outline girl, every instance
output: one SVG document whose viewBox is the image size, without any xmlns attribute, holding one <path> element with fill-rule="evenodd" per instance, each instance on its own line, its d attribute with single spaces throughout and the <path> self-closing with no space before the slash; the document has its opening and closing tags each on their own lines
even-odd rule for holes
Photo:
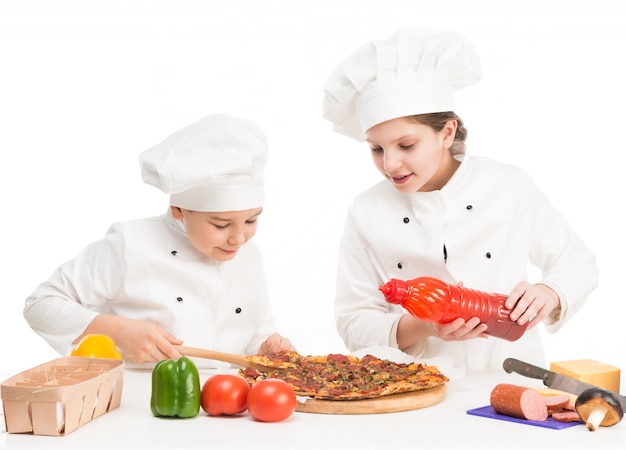
<svg viewBox="0 0 626 450">
<path fill-rule="evenodd" d="M 264 192 L 263 173 L 268 155 L 266 139 L 256 125 L 247 120 L 214 113 L 175 133 L 159 144 L 141 154 L 140 161 L 144 181 L 170 194 L 170 209 L 162 216 L 114 224 L 104 238 L 88 246 L 74 259 L 63 264 L 26 299 L 24 315 L 30 326 L 61 354 L 65 355 L 86 334 L 105 334 L 110 336 L 128 359 L 136 363 L 146 363 L 182 357 L 174 345 L 206 347 L 227 352 L 253 354 L 293 348 L 288 340 L 276 333 L 268 299 L 261 257 L 258 249 L 250 240 L 255 234 L 262 209 Z"/>
<path fill-rule="evenodd" d="M 512 356 L 542 365 L 545 358 L 537 324 L 543 322 L 550 333 L 558 330 L 579 310 L 598 281 L 595 258 L 525 172 L 515 167 L 484 158 L 467 156 L 464 140 L 468 134 L 461 119 L 454 112 L 453 91 L 476 83 L 480 77 L 480 65 L 474 48 L 463 36 L 450 32 L 419 28 L 400 31 L 388 39 L 367 44 L 343 61 L 329 78 L 325 86 L 324 117 L 333 123 L 335 131 L 368 144 L 375 165 L 385 179 L 358 196 L 349 210 L 340 247 L 335 306 L 337 329 L 350 350 L 379 345 L 396 347 L 417 357 L 451 356 L 455 365 L 473 369 L 501 367 L 502 360 Z M 489 329 L 476 318 L 443 324 L 422 321 L 407 314 L 401 306 L 388 304 L 377 288 L 392 278 L 411 279 L 426 275 L 483 291 L 508 293 L 505 306 L 511 310 L 510 319 L 529 326 L 524 336 L 515 342 L 489 337 Z M 528 262 L 541 269 L 542 278 L 531 283 L 526 275 Z"/>
</svg>

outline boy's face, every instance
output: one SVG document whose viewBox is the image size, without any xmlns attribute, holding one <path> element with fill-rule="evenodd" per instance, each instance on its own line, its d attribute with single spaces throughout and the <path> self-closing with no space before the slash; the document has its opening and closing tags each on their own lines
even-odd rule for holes
<svg viewBox="0 0 626 450">
<path fill-rule="evenodd" d="M 193 211 L 171 206 L 172 215 L 174 219 L 183 221 L 189 238 L 196 249 L 205 255 L 219 261 L 227 261 L 234 258 L 243 244 L 244 244 L 256 234 L 258 218 L 262 211 L 261 207 L 247 210 L 226 212 L 205 212 Z"/>
</svg>

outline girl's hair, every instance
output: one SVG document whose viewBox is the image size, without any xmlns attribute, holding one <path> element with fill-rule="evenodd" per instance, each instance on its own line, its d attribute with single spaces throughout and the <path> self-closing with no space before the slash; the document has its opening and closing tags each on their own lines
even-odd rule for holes
<svg viewBox="0 0 626 450">
<path fill-rule="evenodd" d="M 449 111 L 451 112 L 444 112 L 421 114 L 410 116 L 408 116 L 408 119 L 421 124 L 429 126 L 438 132 L 442 130 L 446 123 L 451 120 L 457 120 L 457 127 L 454 142 L 451 148 L 451 152 L 454 154 L 465 152 L 465 142 L 468 133 L 461 118 L 456 113 Z"/>
</svg>

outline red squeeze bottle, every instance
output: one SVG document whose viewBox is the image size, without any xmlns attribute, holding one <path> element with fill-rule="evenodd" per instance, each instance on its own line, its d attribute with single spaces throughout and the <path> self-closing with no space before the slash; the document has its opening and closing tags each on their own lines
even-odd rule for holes
<svg viewBox="0 0 626 450">
<path fill-rule="evenodd" d="M 388 303 L 401 305 L 412 315 L 423 320 L 441 323 L 448 323 L 460 317 L 467 321 L 473 317 L 478 317 L 482 323 L 488 324 L 487 333 L 492 336 L 514 341 L 520 338 L 526 330 L 527 324 L 520 326 L 509 318 L 510 310 L 505 309 L 504 305 L 507 295 L 488 293 L 463 287 L 458 285 L 453 285 L 432 277 L 421 277 L 407 281 L 392 279 L 379 288 Z"/>
</svg>

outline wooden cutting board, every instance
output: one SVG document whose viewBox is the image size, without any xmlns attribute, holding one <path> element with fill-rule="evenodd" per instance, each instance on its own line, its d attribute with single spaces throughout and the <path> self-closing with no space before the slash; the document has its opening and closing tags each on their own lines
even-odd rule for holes
<svg viewBox="0 0 626 450">
<path fill-rule="evenodd" d="M 433 388 L 412 392 L 395 394 L 376 398 L 360 400 L 325 400 L 313 399 L 299 400 L 295 411 L 309 413 L 332 414 L 374 414 L 407 411 L 418 409 L 430 406 L 440 402 L 445 397 L 446 391 L 446 385 L 444 384 Z"/>
</svg>

